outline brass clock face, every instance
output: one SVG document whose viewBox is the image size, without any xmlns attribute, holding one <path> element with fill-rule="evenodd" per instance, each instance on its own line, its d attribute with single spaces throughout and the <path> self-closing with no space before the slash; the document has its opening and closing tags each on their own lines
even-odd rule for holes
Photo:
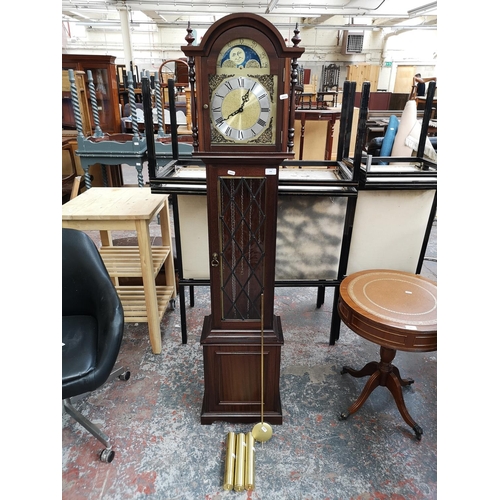
<svg viewBox="0 0 500 500">
<path fill-rule="evenodd" d="M 234 76 L 225 77 L 220 74 L 211 78 L 210 83 L 211 97 L 210 101 L 211 133 L 213 144 L 258 145 L 267 145 L 275 143 L 275 116 L 276 98 L 274 94 L 275 84 L 274 79 L 271 75 L 257 76 Z"/>
<path fill-rule="evenodd" d="M 239 38 L 226 43 L 219 53 L 216 64 L 217 66 L 217 73 L 234 72 L 234 70 L 254 70 L 261 74 L 269 73 L 270 64 L 268 55 L 262 46 L 257 42 L 248 38 Z"/>
</svg>

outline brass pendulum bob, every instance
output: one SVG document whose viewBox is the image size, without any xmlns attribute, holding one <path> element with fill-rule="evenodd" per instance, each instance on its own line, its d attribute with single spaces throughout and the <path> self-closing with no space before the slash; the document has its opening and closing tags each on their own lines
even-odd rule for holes
<svg viewBox="0 0 500 500">
<path fill-rule="evenodd" d="M 272 428 L 269 424 L 264 422 L 264 294 L 261 294 L 261 421 L 254 426 L 252 430 L 252 435 L 255 440 L 259 442 L 267 442 L 272 436 Z"/>
</svg>

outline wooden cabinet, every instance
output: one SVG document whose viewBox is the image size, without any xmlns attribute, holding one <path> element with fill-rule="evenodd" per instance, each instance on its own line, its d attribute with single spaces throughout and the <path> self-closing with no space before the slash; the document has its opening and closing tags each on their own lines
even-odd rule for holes
<svg viewBox="0 0 500 500">
<path fill-rule="evenodd" d="M 85 72 L 85 80 L 88 87 L 87 74 L 87 70 L 91 70 L 95 88 L 97 104 L 100 126 L 103 132 L 110 133 L 120 133 L 121 129 L 118 88 L 115 60 L 115 56 L 99 55 L 84 55 L 62 54 L 62 69 L 65 70 L 71 69 Z M 74 115 L 70 92 L 63 90 L 62 95 L 62 128 L 76 128 Z M 89 97 L 89 105 L 93 127 L 95 127 L 92 110 Z M 87 96 L 91 95 L 87 88 Z"/>
<path fill-rule="evenodd" d="M 391 92 L 377 92 L 371 91 L 369 98 L 369 110 L 377 110 L 400 109 L 398 108 L 390 108 L 390 102 L 392 94 Z M 361 107 L 361 87 L 360 91 L 355 93 L 354 105 L 357 107 Z"/>
</svg>

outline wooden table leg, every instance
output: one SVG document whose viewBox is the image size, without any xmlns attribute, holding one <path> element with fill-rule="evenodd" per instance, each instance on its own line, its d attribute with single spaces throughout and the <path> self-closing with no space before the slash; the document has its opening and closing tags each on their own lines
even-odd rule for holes
<svg viewBox="0 0 500 500">
<path fill-rule="evenodd" d="M 149 229 L 149 223 L 145 220 L 137 220 L 136 225 L 137 237 L 141 263 L 142 277 L 144 289 L 150 340 L 153 354 L 161 354 L 161 340 L 160 323 L 158 311 L 156 288 L 152 257 L 150 236 Z"/>
<path fill-rule="evenodd" d="M 101 244 L 104 248 L 105 247 L 113 246 L 113 242 L 112 233 L 110 230 L 99 230 L 100 234 Z M 118 287 L 120 283 L 118 277 L 112 277 L 113 284 Z"/>
<path fill-rule="evenodd" d="M 171 246 L 170 251 L 173 252 L 171 235 L 170 230 L 169 217 L 168 198 L 166 198 L 163 206 L 159 213 L 161 234 L 162 244 L 164 246 Z M 166 283 L 173 283 L 174 290 L 173 292 L 172 299 L 176 298 L 178 293 L 177 286 L 177 281 L 175 275 L 175 270 L 172 258 L 165 261 L 165 271 Z"/>
<path fill-rule="evenodd" d="M 357 400 L 352 404 L 346 412 L 341 413 L 340 419 L 345 420 L 352 414 L 359 410 L 376 387 L 381 386 L 387 387 L 393 396 L 399 411 L 406 423 L 414 430 L 417 440 L 420 440 L 423 433 L 422 428 L 413 420 L 408 411 L 404 402 L 402 391 L 402 387 L 413 383 L 414 379 L 402 379 L 398 368 L 391 363 L 396 354 L 397 350 L 381 346 L 380 351 L 381 362 L 369 362 L 360 370 L 355 370 L 347 366 L 342 367 L 341 374 L 347 373 L 357 378 L 366 376 L 370 377 Z"/>
<path fill-rule="evenodd" d="M 301 130 L 299 146 L 299 160 L 303 160 L 304 141 L 305 139 L 305 117 L 306 116 L 302 115 L 301 122 Z"/>
<path fill-rule="evenodd" d="M 405 421 L 414 431 L 417 439 L 420 440 L 423 433 L 422 429 L 412 418 L 409 413 L 407 409 L 403 398 L 402 389 L 401 385 L 397 376 L 394 372 L 391 372 L 387 378 L 386 385 L 392 394 L 394 398 L 399 411 L 401 415 Z"/>
<path fill-rule="evenodd" d="M 375 373 L 373 373 L 366 384 L 357 400 L 351 405 L 347 411 L 340 415 L 341 420 L 347 419 L 349 415 L 353 414 L 362 406 L 369 396 L 373 390 L 381 384 L 381 373 L 378 369 Z"/>
<path fill-rule="evenodd" d="M 370 376 L 374 373 L 379 370 L 379 363 L 374 361 L 368 363 L 360 370 L 356 370 L 348 366 L 344 366 L 341 371 L 341 374 L 349 373 L 351 375 L 357 378 L 368 376 Z"/>
</svg>

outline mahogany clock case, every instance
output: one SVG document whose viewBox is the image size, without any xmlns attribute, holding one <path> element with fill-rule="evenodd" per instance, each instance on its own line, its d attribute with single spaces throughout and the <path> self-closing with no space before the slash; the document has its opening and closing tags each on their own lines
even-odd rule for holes
<svg viewBox="0 0 500 500">
<path fill-rule="evenodd" d="M 203 159 L 206 168 L 211 300 L 211 314 L 205 318 L 201 339 L 203 348 L 205 389 L 201 417 L 202 424 L 209 424 L 217 420 L 236 422 L 259 422 L 262 399 L 266 420 L 282 424 L 282 414 L 279 390 L 280 361 L 283 336 L 280 319 L 273 314 L 278 182 L 279 168 L 282 161 L 294 155 L 289 149 L 289 123 L 293 123 L 294 100 L 289 97 L 295 92 L 291 77 L 291 59 L 299 57 L 305 49 L 287 48 L 280 33 L 270 22 L 254 14 L 233 15 L 222 18 L 211 26 L 198 46 L 189 45 L 181 48 L 188 58 L 191 81 L 196 90 L 192 93 L 194 156 Z M 265 394 L 261 394 L 261 368 L 265 374 Z M 265 356 L 261 362 L 260 345 L 263 338 Z"/>
</svg>

